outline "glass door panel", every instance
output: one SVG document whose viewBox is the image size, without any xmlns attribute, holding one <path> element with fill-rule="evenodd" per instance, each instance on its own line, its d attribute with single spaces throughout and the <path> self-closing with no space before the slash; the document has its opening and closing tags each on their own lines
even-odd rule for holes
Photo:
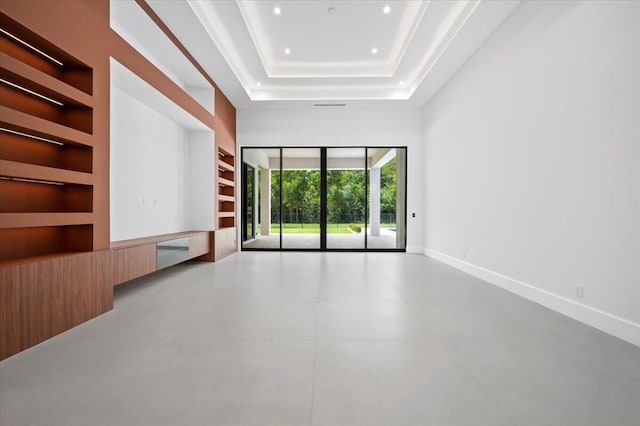
<svg viewBox="0 0 640 426">
<path fill-rule="evenodd" d="M 327 249 L 357 249 L 361 250 L 365 248 L 367 196 L 366 167 L 366 148 L 327 148 L 327 188 L 326 211 L 327 223 L 326 227 L 327 233 Z"/>
<path fill-rule="evenodd" d="M 280 153 L 280 148 L 243 148 L 242 152 L 243 162 L 247 168 L 247 173 L 243 170 L 243 248 L 254 249 L 280 249 L 279 225 L 280 175 L 279 165 Z M 245 238 L 252 234 L 254 238 Z"/>
<path fill-rule="evenodd" d="M 406 236 L 406 148 L 368 148 L 368 157 L 369 207 L 369 226 L 367 230 L 367 249 L 405 249 Z"/>
<path fill-rule="evenodd" d="M 255 218 L 254 214 L 255 206 L 255 194 L 257 187 L 255 184 L 255 169 L 246 163 L 243 163 L 243 178 L 245 183 L 244 194 L 244 200 L 245 213 L 243 217 L 243 242 L 255 238 Z"/>
<path fill-rule="evenodd" d="M 321 163 L 321 148 L 282 148 L 281 180 L 281 237 L 283 249 L 321 249 L 320 223 Z"/>
</svg>

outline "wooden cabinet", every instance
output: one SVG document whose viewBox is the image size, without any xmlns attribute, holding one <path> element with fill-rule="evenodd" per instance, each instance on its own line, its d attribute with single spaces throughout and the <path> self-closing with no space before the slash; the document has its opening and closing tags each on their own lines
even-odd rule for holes
<svg viewBox="0 0 640 426">
<path fill-rule="evenodd" d="M 115 286 L 131 280 L 151 273 L 156 271 L 156 243 L 147 244 L 117 249 L 112 251 L 113 282 Z"/>
<path fill-rule="evenodd" d="M 115 286 L 157 271 L 171 265 L 205 255 L 211 252 L 212 231 L 189 231 L 184 232 L 147 237 L 115 242 L 111 244 L 113 284 Z M 162 254 L 162 248 L 171 247 L 173 241 L 179 242 L 178 246 L 183 246 L 184 240 L 188 240 L 184 248 L 184 257 L 175 261 L 159 262 L 159 258 Z"/>
<path fill-rule="evenodd" d="M 92 318 L 112 308 L 113 301 L 110 274 L 110 250 L 67 255 L 43 256 L 40 260 L 27 263 L 18 263 L 0 268 L 0 298 L 2 305 L 0 312 L 0 360 L 10 356 Z"/>
<path fill-rule="evenodd" d="M 211 243 L 210 243 L 212 236 L 210 232 L 195 235 L 189 238 L 189 257 L 193 258 L 205 255 L 210 252 Z"/>
<path fill-rule="evenodd" d="M 215 231 L 215 235 L 214 237 L 215 241 L 214 246 L 214 260 L 216 261 L 229 255 L 237 251 L 237 244 L 236 227 L 230 228 L 219 229 Z"/>
</svg>

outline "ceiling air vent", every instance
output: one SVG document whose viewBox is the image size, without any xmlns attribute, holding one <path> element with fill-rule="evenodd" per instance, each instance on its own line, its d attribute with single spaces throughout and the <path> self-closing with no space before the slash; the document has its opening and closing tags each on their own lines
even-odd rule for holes
<svg viewBox="0 0 640 426">
<path fill-rule="evenodd" d="M 314 107 L 344 107 L 347 105 L 344 103 L 323 103 L 319 104 L 318 103 L 314 104 Z"/>
</svg>

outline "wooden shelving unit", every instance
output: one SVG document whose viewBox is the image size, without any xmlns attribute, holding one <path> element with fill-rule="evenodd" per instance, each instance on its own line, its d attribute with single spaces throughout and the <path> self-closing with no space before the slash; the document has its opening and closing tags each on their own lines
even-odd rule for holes
<svg viewBox="0 0 640 426">
<path fill-rule="evenodd" d="M 93 251 L 93 206 L 93 72 L 91 68 L 5 15 L 1 15 L 0 54 L 0 242 L 0 266 L 33 259 L 41 256 Z"/>
<path fill-rule="evenodd" d="M 218 148 L 217 168 L 218 172 L 217 186 L 218 190 L 217 197 L 217 221 L 218 229 L 235 228 L 235 155 L 226 151 L 221 148 Z"/>
</svg>

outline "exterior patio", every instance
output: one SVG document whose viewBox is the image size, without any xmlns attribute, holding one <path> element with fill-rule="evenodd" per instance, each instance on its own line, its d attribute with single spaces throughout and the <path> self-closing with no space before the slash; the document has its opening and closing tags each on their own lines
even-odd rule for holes
<svg viewBox="0 0 640 426">
<path fill-rule="evenodd" d="M 282 240 L 282 249 L 320 249 L 320 235 L 316 233 L 314 234 L 290 234 L 284 233 Z M 364 249 L 364 233 L 357 234 L 327 234 L 327 249 Z M 396 249 L 396 231 L 386 228 L 380 228 L 380 235 L 371 236 L 368 228 L 367 231 L 367 245 L 369 249 Z M 280 234 L 260 235 L 258 233 L 254 239 L 244 242 L 243 248 L 247 249 L 280 249 Z"/>
</svg>

